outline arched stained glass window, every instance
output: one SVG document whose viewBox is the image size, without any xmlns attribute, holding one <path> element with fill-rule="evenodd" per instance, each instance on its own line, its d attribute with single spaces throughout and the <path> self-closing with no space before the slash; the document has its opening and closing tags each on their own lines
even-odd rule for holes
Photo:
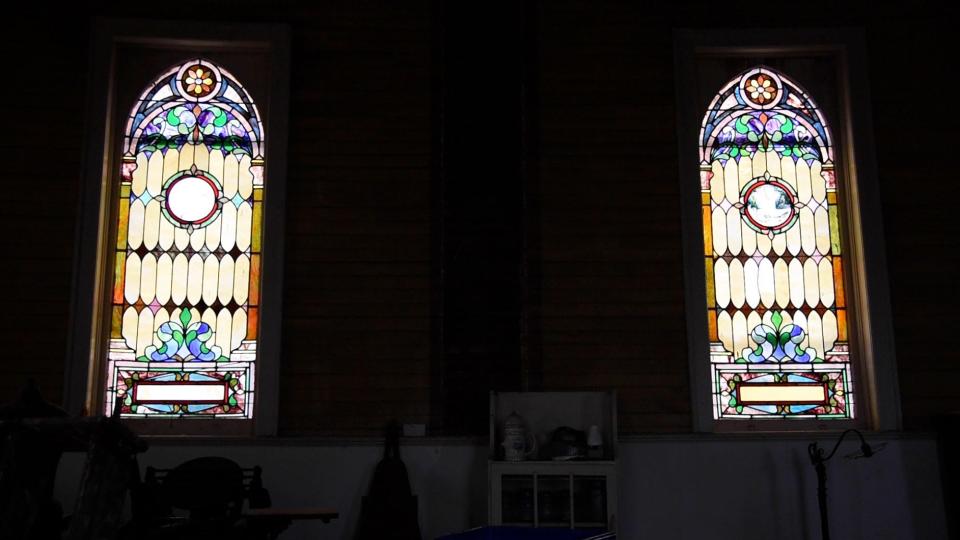
<svg viewBox="0 0 960 540">
<path fill-rule="evenodd" d="M 749 69 L 729 82 L 714 98 L 702 122 L 699 140 L 703 247 L 714 410 L 715 419 L 800 418 L 849 419 L 855 415 L 843 274 L 844 261 L 840 230 L 841 220 L 830 128 L 812 98 L 784 75 L 764 66 Z"/>
<path fill-rule="evenodd" d="M 252 418 L 258 337 L 263 211 L 264 135 L 259 113 L 248 92 L 224 69 L 205 59 L 191 59 L 166 71 L 142 93 L 127 121 L 116 201 L 117 226 L 113 244 L 115 254 L 108 324 L 110 328 L 105 405 L 107 415 L 120 399 L 122 416 Z"/>
</svg>

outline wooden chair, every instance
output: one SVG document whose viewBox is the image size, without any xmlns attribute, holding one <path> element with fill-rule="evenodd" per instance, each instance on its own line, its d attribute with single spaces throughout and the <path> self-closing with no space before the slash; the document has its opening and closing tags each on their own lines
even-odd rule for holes
<svg viewBox="0 0 960 540">
<path fill-rule="evenodd" d="M 270 506 L 270 496 L 262 483 L 260 467 L 242 468 L 235 462 L 226 458 L 213 456 L 193 459 L 171 469 L 147 468 L 144 481 L 132 493 L 133 519 L 123 536 L 128 538 L 149 539 L 195 539 L 214 540 L 219 538 L 242 539 L 271 538 L 271 532 L 256 524 L 252 524 L 242 516 L 245 502 L 249 508 L 266 508 Z"/>
</svg>

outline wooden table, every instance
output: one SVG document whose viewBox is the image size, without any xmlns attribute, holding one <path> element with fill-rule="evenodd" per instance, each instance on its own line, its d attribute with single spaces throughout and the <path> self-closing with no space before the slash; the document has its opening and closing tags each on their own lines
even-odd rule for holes
<svg viewBox="0 0 960 540">
<path fill-rule="evenodd" d="M 295 520 L 319 520 L 326 524 L 339 517 L 338 512 L 332 509 L 326 508 L 302 507 L 304 508 L 271 508 L 249 509 L 240 514 L 249 521 L 251 526 L 264 532 L 272 539 L 276 539 Z"/>
</svg>

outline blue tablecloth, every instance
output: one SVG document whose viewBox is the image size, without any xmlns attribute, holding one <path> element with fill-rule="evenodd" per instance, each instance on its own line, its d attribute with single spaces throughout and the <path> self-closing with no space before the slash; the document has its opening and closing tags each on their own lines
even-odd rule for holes
<svg viewBox="0 0 960 540">
<path fill-rule="evenodd" d="M 605 534 L 604 529 L 583 529 L 545 528 L 494 526 L 474 529 L 467 531 L 439 537 L 435 540 L 586 540 L 596 537 L 603 540 L 614 540 L 615 536 L 610 533 Z"/>
</svg>

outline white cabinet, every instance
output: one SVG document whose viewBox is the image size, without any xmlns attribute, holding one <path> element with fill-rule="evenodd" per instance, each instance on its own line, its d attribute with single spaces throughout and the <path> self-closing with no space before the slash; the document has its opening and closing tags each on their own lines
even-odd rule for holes
<svg viewBox="0 0 960 540">
<path fill-rule="evenodd" d="M 617 499 L 616 396 L 614 392 L 546 392 L 500 393 L 492 392 L 490 403 L 490 439 L 488 469 L 489 484 L 488 497 L 490 524 L 539 527 L 604 528 L 615 530 Z M 502 438 L 503 421 L 514 412 L 523 417 L 539 448 L 544 449 L 550 442 L 554 429 L 568 427 L 586 433 L 591 426 L 598 426 L 603 439 L 602 453 L 596 459 L 548 460 L 536 455 L 525 461 L 503 461 Z"/>
</svg>

